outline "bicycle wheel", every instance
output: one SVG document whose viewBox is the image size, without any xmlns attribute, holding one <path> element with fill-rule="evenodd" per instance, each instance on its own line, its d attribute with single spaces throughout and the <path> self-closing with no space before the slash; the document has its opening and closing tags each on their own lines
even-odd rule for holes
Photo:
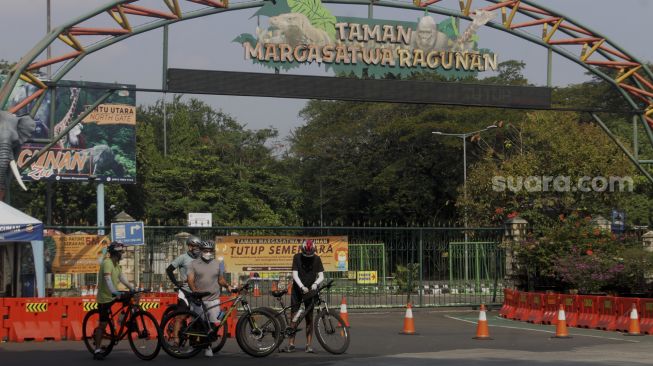
<svg viewBox="0 0 653 366">
<path fill-rule="evenodd" d="M 144 311 L 138 311 L 133 314 L 128 325 L 129 329 L 128 336 L 129 342 L 132 349 L 136 356 L 143 360 L 151 360 L 155 358 L 160 351 L 161 347 L 159 340 L 161 337 L 161 332 L 158 323 L 152 314 Z"/>
<path fill-rule="evenodd" d="M 286 330 L 288 326 L 285 317 L 284 313 L 280 313 L 272 308 L 268 307 L 259 307 L 255 309 L 261 311 L 266 312 L 277 320 L 279 324 L 279 332 L 277 348 L 281 346 L 286 335 Z"/>
<path fill-rule="evenodd" d="M 278 339 L 280 331 L 280 326 L 276 318 L 271 315 L 267 312 L 255 308 L 251 313 L 242 315 L 237 323 L 236 338 L 239 345 L 242 350 L 252 356 L 257 357 L 263 357 L 268 355 L 274 351 L 278 345 Z"/>
<path fill-rule="evenodd" d="M 88 350 L 92 354 L 94 354 L 96 346 L 94 335 L 95 329 L 98 328 L 100 312 L 96 309 L 88 312 L 85 316 L 82 323 L 82 338 Z M 114 338 L 115 330 L 113 322 L 109 321 L 103 332 L 101 344 L 102 344 L 101 348 L 102 350 L 101 354 L 105 357 L 110 353 L 114 345 Z"/>
<path fill-rule="evenodd" d="M 216 333 L 209 336 L 209 339 L 213 353 L 217 353 L 223 348 L 226 342 L 227 338 L 227 325 L 225 322 L 217 331 Z"/>
<path fill-rule="evenodd" d="M 340 316 L 333 310 L 321 311 L 315 319 L 314 322 L 314 329 L 316 338 L 325 350 L 333 354 L 341 354 L 346 351 L 350 343 L 349 334 L 349 330 Z"/>
<path fill-rule="evenodd" d="M 200 336 L 208 334 L 205 324 L 196 313 L 188 310 L 176 311 L 163 319 L 161 326 L 162 331 L 161 344 L 164 351 L 170 356 L 181 359 L 187 359 L 195 356 L 203 349 L 195 346 L 200 344 L 205 339 Z"/>
</svg>

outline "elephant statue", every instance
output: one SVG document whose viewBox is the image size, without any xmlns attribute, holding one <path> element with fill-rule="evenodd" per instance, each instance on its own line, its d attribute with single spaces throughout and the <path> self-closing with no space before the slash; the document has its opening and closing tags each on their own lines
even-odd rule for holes
<svg viewBox="0 0 653 366">
<path fill-rule="evenodd" d="M 7 178 L 10 170 L 11 170 L 22 189 L 27 190 L 21 178 L 15 159 L 20 154 L 21 145 L 27 141 L 32 135 L 36 128 L 36 123 L 29 115 L 18 117 L 8 112 L 0 110 L 0 201 L 4 200 Z"/>
</svg>

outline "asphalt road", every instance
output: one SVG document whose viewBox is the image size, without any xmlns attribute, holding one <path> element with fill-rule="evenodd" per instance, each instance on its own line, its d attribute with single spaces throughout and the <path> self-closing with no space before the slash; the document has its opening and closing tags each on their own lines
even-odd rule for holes
<svg viewBox="0 0 653 366">
<path fill-rule="evenodd" d="M 497 318 L 497 312 L 488 312 L 491 340 L 474 340 L 478 311 L 443 309 L 418 309 L 414 311 L 417 335 L 408 336 L 399 334 L 403 327 L 403 311 L 350 312 L 351 332 L 351 343 L 347 354 L 336 356 L 325 352 L 315 340 L 316 355 L 303 353 L 305 337 L 300 333 L 297 340 L 298 350 L 294 354 L 276 353 L 264 359 L 253 358 L 241 352 L 234 339 L 229 339 L 224 349 L 209 360 L 202 355 L 190 360 L 175 360 L 163 352 L 149 364 L 164 365 L 177 365 L 181 363 L 199 365 L 219 364 L 234 366 L 294 364 L 292 365 L 348 366 L 373 365 L 377 366 L 466 365 L 571 365 L 575 366 L 618 365 L 652 365 L 653 336 L 628 337 L 616 332 L 570 328 L 571 339 L 551 339 L 555 327 L 534 325 Z M 123 340 L 104 361 L 93 361 L 81 342 L 33 342 L 0 344 L 0 362 L 3 366 L 16 365 L 85 365 L 95 362 L 102 364 L 139 365 L 145 364 L 132 354 L 127 342 Z"/>
</svg>

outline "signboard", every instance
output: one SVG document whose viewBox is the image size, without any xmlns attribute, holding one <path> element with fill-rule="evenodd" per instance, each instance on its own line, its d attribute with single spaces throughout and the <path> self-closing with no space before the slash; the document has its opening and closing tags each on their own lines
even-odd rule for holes
<svg viewBox="0 0 653 366">
<path fill-rule="evenodd" d="M 109 236 L 85 235 L 58 235 L 51 237 L 55 245 L 55 252 L 54 259 L 52 263 L 52 271 L 55 273 L 98 273 L 100 263 L 104 256 L 104 251 L 110 242 Z"/>
<path fill-rule="evenodd" d="M 188 213 L 188 227 L 212 227 L 212 213 Z"/>
<path fill-rule="evenodd" d="M 136 119 L 135 92 L 122 90 L 109 97 L 105 104 L 100 105 L 59 140 L 57 144 L 22 172 L 22 180 L 27 181 L 55 180 L 60 181 L 86 181 L 90 179 L 124 184 L 136 182 L 136 140 L 135 135 Z M 83 112 L 107 91 L 102 87 L 115 87 L 115 84 L 85 82 L 80 84 L 90 88 L 79 87 L 79 82 L 59 81 L 55 90 L 46 92 L 42 103 L 35 115 L 36 128 L 31 137 L 46 139 L 60 135 Z M 34 85 L 19 80 L 9 99 L 9 107 L 13 106 L 37 90 Z M 17 157 L 17 163 L 20 167 L 46 145 L 28 140 Z M 20 115 L 28 113 L 35 105 L 35 101 L 28 104 L 15 114 Z M 52 93 L 56 93 L 55 102 L 54 120 L 51 122 Z M 0 85 L 5 76 L 0 75 Z"/>
<path fill-rule="evenodd" d="M 462 18 L 459 23 L 452 17 L 437 18 L 426 13 L 416 21 L 400 21 L 336 16 L 318 0 L 278 0 L 267 3 L 255 13 L 257 22 L 260 16 L 267 17 L 268 27 L 254 25 L 257 34 L 240 34 L 234 41 L 242 44 L 245 58 L 266 67 L 287 70 L 306 64 L 324 65 L 326 69 L 333 69 L 337 75 L 354 74 L 359 77 L 385 78 L 388 73 L 398 76 L 408 76 L 416 72 L 436 72 L 447 77 L 464 78 L 486 70 L 496 71 L 498 66 L 497 55 L 486 49 L 479 48 L 477 30 L 495 17 L 498 13 L 478 9 L 470 12 L 471 23 Z"/>
<path fill-rule="evenodd" d="M 377 284 L 378 282 L 377 271 L 358 271 L 357 274 L 357 284 Z"/>
<path fill-rule="evenodd" d="M 144 234 L 144 222 L 126 222 L 124 223 L 111 223 L 111 236 L 112 240 L 128 245 L 145 245 Z"/>
<path fill-rule="evenodd" d="M 60 289 L 70 289 L 72 286 L 72 276 L 69 272 L 64 274 L 54 274 L 54 288 L 55 290 Z"/>
<path fill-rule="evenodd" d="M 316 254 L 320 256 L 326 272 L 347 271 L 348 267 L 348 238 L 344 236 L 310 237 L 278 236 L 221 236 L 216 238 L 216 258 L 224 260 L 228 272 L 291 272 L 293 256 L 300 252 L 300 244 L 307 239 L 312 239 L 316 247 Z"/>
</svg>

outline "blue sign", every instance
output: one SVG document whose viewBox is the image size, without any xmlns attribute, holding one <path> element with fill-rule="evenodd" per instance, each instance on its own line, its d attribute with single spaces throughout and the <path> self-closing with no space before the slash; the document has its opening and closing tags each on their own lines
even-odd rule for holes
<svg viewBox="0 0 653 366">
<path fill-rule="evenodd" d="M 0 242 L 27 241 L 43 240 L 43 224 L 10 224 L 8 225 L 0 225 Z"/>
<path fill-rule="evenodd" d="M 145 245 L 144 234 L 144 226 L 143 222 L 127 222 L 123 223 L 111 223 L 111 233 L 112 241 L 119 242 L 128 245 Z"/>
<path fill-rule="evenodd" d="M 626 218 L 625 216 L 625 212 L 616 210 L 617 209 L 613 209 L 611 213 L 612 220 L 611 221 L 611 228 L 612 232 L 617 233 L 623 233 L 625 230 L 625 222 Z"/>
</svg>

